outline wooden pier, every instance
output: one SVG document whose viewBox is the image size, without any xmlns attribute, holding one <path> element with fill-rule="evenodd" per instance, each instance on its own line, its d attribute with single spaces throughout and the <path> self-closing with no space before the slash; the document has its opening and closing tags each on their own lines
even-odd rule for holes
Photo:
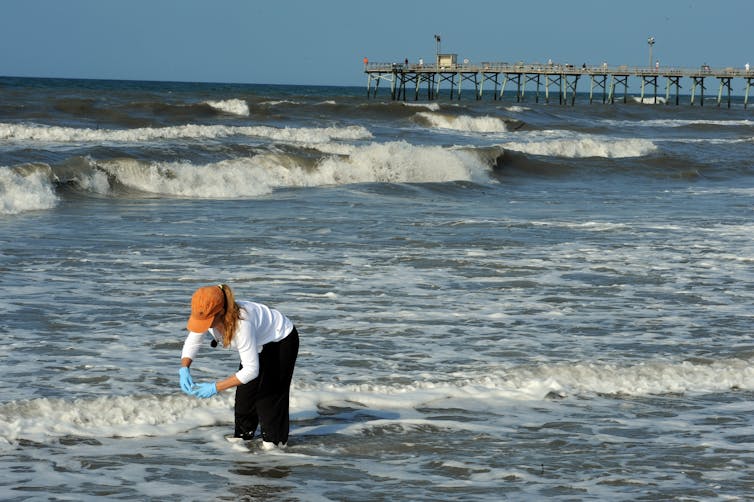
<svg viewBox="0 0 754 502">
<path fill-rule="evenodd" d="M 414 101 L 425 94 L 428 100 L 439 99 L 442 83 L 448 83 L 450 99 L 461 99 L 463 84 L 467 82 L 473 85 L 475 99 L 482 99 L 485 85 L 492 86 L 492 95 L 495 100 L 502 99 L 509 83 L 515 90 L 516 102 L 523 101 L 528 86 L 535 94 L 535 102 L 539 102 L 541 92 L 546 103 L 550 103 L 551 95 L 555 94 L 560 104 L 575 104 L 579 79 L 589 79 L 589 103 L 593 102 L 596 94 L 601 94 L 602 103 L 614 103 L 617 94 L 622 94 L 624 104 L 628 99 L 628 82 L 631 77 L 641 79 L 641 100 L 651 99 L 657 104 L 659 88 L 663 78 L 665 85 L 665 103 L 670 105 L 672 93 L 676 105 L 680 104 L 681 79 L 690 79 L 690 104 L 695 105 L 697 88 L 700 96 L 699 105 L 704 106 L 705 80 L 715 79 L 718 84 L 717 107 L 722 104 L 724 91 L 727 91 L 727 105 L 730 109 L 733 79 L 743 78 L 745 84 L 744 107 L 747 107 L 754 74 L 753 70 L 729 68 L 714 69 L 704 65 L 697 69 L 665 67 L 591 66 L 584 65 L 577 67 L 572 65 L 528 63 L 503 63 L 455 64 L 453 57 L 451 64 L 440 64 L 443 60 L 438 56 L 438 64 L 376 63 L 365 63 L 364 71 L 367 75 L 367 97 L 376 97 L 381 80 L 389 82 L 391 99 L 406 101 L 410 92 Z"/>
</svg>

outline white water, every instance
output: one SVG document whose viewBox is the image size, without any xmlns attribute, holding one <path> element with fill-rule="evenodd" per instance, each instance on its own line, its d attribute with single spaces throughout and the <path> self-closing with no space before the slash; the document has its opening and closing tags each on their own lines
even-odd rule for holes
<svg viewBox="0 0 754 502">
<path fill-rule="evenodd" d="M 733 120 L 735 119 L 726 120 L 714 119 L 716 120 L 704 119 L 650 119 L 648 120 L 602 120 L 607 125 L 620 128 L 631 127 L 664 127 L 673 128 L 693 126 L 695 125 L 706 126 L 739 127 L 754 127 L 754 120 Z"/>
<path fill-rule="evenodd" d="M 653 141 L 646 139 L 619 139 L 603 137 L 582 135 L 582 138 L 556 139 L 549 139 L 541 140 L 534 138 L 529 142 L 523 142 L 515 141 L 502 143 L 503 148 L 530 154 L 556 157 L 573 158 L 599 157 L 610 158 L 621 158 L 646 156 L 658 150 Z"/>
<path fill-rule="evenodd" d="M 7 168 L 0 167 L 0 214 L 15 214 L 27 211 L 49 209 L 55 207 L 58 201 L 51 182 L 49 170 L 36 170 L 27 174 L 22 174 Z"/>
<path fill-rule="evenodd" d="M 633 96 L 632 98 L 636 103 L 645 104 L 666 104 L 666 97 L 657 96 L 657 99 L 653 96 L 645 96 L 643 99 L 639 96 Z"/>
<path fill-rule="evenodd" d="M 248 105 L 244 100 L 236 99 L 229 99 L 231 100 L 213 101 L 208 101 L 207 104 L 213 108 L 227 114 L 235 115 L 244 117 L 248 117 L 250 115 L 250 111 Z"/>
<path fill-rule="evenodd" d="M 431 112 L 420 112 L 415 115 L 420 123 L 426 123 L 432 128 L 453 130 L 454 131 L 484 133 L 501 133 L 507 130 L 505 123 L 502 119 L 490 116 L 474 117 L 463 115 L 454 115 Z"/>
<path fill-rule="evenodd" d="M 277 128 L 265 126 L 187 125 L 156 128 L 141 128 L 120 130 L 110 129 L 73 128 L 69 127 L 34 125 L 23 125 L 0 123 L 0 140 L 45 143 L 98 142 L 118 142 L 135 143 L 160 140 L 191 139 L 212 139 L 238 135 L 264 138 L 277 141 L 304 142 L 316 143 L 337 140 L 355 140 L 372 138 L 371 134 L 366 128 L 359 126 L 313 128 Z"/>
<path fill-rule="evenodd" d="M 255 196 L 270 193 L 276 188 L 338 185 L 375 182 L 390 183 L 410 182 L 414 183 L 468 180 L 489 171 L 475 155 L 439 147 L 414 146 L 404 142 L 374 144 L 350 148 L 349 156 L 332 156 L 324 158 L 313 168 L 306 168 L 296 163 L 295 159 L 281 154 L 262 154 L 249 158 L 241 158 L 200 166 L 183 163 L 145 165 L 120 161 L 115 165 L 103 167 L 125 185 L 147 192 L 171 195 L 214 198 Z"/>
<path fill-rule="evenodd" d="M 730 359 L 701 364 L 687 362 L 673 363 L 658 361 L 623 367 L 612 364 L 581 363 L 571 364 L 547 364 L 534 367 L 513 368 L 486 375 L 460 379 L 454 382 L 415 381 L 409 385 L 363 384 L 353 385 L 331 384 L 295 384 L 292 393 L 291 415 L 297 420 L 318 416 L 318 408 L 348 404 L 394 414 L 397 423 L 421 417 L 415 409 L 448 409 L 460 406 L 467 410 L 482 410 L 505 414 L 511 406 L 532 405 L 553 394 L 559 398 L 588 398 L 598 394 L 645 396 L 669 394 L 695 394 L 744 390 L 754 391 L 754 367 L 751 360 Z M 22 439 L 44 442 L 50 438 L 71 435 L 96 438 L 120 437 L 172 436 L 196 428 L 228 423 L 232 416 L 232 392 L 226 392 L 214 399 L 200 400 L 180 394 L 107 396 L 69 400 L 41 398 L 0 403 L 0 448 L 11 449 Z M 447 420 L 444 427 L 467 430 L 469 423 Z M 306 434 L 309 430 L 305 428 L 293 434 Z"/>
<path fill-rule="evenodd" d="M 99 161 L 88 159 L 89 169 L 79 171 L 73 180 L 80 189 L 105 196 L 113 191 L 113 182 L 147 193 L 179 197 L 220 198 L 249 198 L 271 193 L 278 188 L 326 186 L 362 183 L 419 183 L 467 180 L 490 182 L 489 168 L 477 154 L 460 150 L 431 146 L 414 146 L 402 141 L 381 144 L 375 143 L 361 146 L 330 144 L 322 144 L 321 150 L 336 149 L 340 154 L 326 156 L 313 167 L 302 165 L 295 157 L 279 153 L 269 153 L 226 160 L 210 164 L 196 165 L 189 162 L 147 162 L 130 159 Z M 36 172 L 29 176 L 24 176 L 7 169 L 0 171 L 0 192 L 4 195 L 0 213 L 8 214 L 31 210 L 50 209 L 56 205 L 54 178 L 48 166 L 45 172 Z"/>
</svg>

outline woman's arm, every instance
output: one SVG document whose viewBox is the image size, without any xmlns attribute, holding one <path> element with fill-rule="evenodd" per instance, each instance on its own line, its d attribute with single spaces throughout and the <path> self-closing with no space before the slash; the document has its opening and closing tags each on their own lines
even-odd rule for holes
<svg viewBox="0 0 754 502">
<path fill-rule="evenodd" d="M 184 342 L 181 354 L 182 362 L 182 366 L 185 359 L 193 360 L 197 355 L 202 344 L 204 333 L 189 332 Z"/>
<path fill-rule="evenodd" d="M 217 382 L 208 382 L 195 384 L 191 390 L 191 394 L 201 398 L 209 398 L 224 390 L 241 385 L 241 382 L 234 374 L 224 380 Z"/>
<path fill-rule="evenodd" d="M 233 345 L 239 353 L 243 369 L 236 373 L 221 381 L 204 383 L 197 384 L 192 392 L 193 395 L 203 398 L 207 398 L 212 396 L 219 392 L 241 385 L 257 376 L 259 363 L 255 340 L 251 333 L 250 327 L 248 322 L 241 322 L 239 329 L 234 338 Z M 181 355 L 185 358 L 191 354 L 185 352 Z M 190 357 L 186 363 L 190 365 Z M 239 379 L 239 373 L 244 380 Z M 184 364 L 185 359 L 182 359 L 182 364 Z"/>
<path fill-rule="evenodd" d="M 223 380 L 216 383 L 216 387 L 218 392 L 219 392 L 241 385 L 242 383 L 235 374 Z"/>
</svg>

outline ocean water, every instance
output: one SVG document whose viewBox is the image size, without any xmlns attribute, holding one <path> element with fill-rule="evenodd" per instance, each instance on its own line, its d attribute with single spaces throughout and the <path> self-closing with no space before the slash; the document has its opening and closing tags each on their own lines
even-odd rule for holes
<svg viewBox="0 0 754 502">
<path fill-rule="evenodd" d="M 0 500 L 747 500 L 754 495 L 754 111 L 736 102 L 732 109 L 631 103 L 566 106 L 485 98 L 391 103 L 384 94 L 368 101 L 363 88 L 4 79 L 0 79 L 0 320 L 4 345 L 0 357 Z M 286 450 L 231 443 L 233 393 L 202 401 L 180 393 L 177 372 L 191 293 L 198 286 L 220 282 L 232 284 L 238 297 L 264 302 L 288 314 L 301 332 L 301 347 L 291 395 L 292 436 Z M 221 379 L 236 370 L 237 355 L 207 345 L 191 368 L 195 380 Z"/>
</svg>

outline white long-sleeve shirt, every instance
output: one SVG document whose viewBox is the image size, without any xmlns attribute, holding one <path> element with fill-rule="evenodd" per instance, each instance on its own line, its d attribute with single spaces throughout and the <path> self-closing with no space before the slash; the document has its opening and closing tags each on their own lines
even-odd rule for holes
<svg viewBox="0 0 754 502">
<path fill-rule="evenodd" d="M 283 314 L 262 304 L 249 301 L 237 301 L 241 311 L 235 334 L 229 347 L 238 351 L 242 367 L 235 375 L 241 383 L 246 383 L 257 377 L 259 373 L 259 356 L 265 344 L 282 340 L 293 330 L 293 323 Z M 205 333 L 189 332 L 183 346 L 181 357 L 194 360 L 201 347 Z M 211 327 L 208 332 L 222 347 L 222 336 Z"/>
</svg>

